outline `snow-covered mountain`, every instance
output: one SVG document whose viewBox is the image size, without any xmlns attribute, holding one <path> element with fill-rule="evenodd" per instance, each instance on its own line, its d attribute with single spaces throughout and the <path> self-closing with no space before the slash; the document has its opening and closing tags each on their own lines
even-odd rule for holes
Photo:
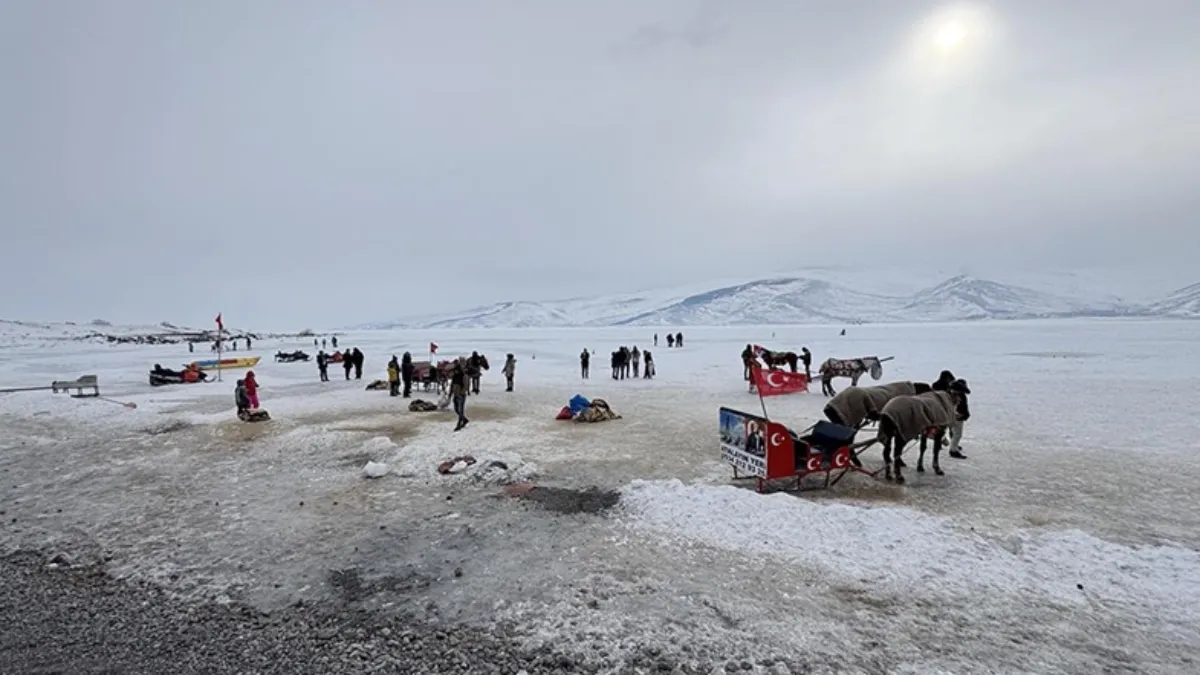
<svg viewBox="0 0 1200 675">
<path fill-rule="evenodd" d="M 447 315 L 413 317 L 366 325 L 359 328 L 460 328 L 571 327 L 631 325 L 662 326 L 950 321 L 1002 319 L 1134 316 L 1200 316 L 1200 284 L 1183 289 L 1154 304 L 1124 303 L 1110 293 L 1098 293 L 1092 298 L 1075 286 L 1063 294 L 959 274 L 911 293 L 884 294 L 877 290 L 887 285 L 877 283 L 867 290 L 821 278 L 786 276 L 734 283 L 706 289 L 670 290 L 637 294 L 540 302 L 508 302 Z"/>
<path fill-rule="evenodd" d="M 1018 286 L 959 275 L 913 295 L 900 309 L 891 313 L 894 318 L 909 321 L 946 321 L 980 319 L 1006 319 L 1044 317 L 1108 316 L 1132 313 L 1111 302 L 1081 301 Z"/>
<path fill-rule="evenodd" d="M 1189 318 L 1200 318 L 1200 282 L 1177 290 L 1166 297 L 1150 305 L 1146 309 L 1147 313 L 1154 315 Z"/>
</svg>

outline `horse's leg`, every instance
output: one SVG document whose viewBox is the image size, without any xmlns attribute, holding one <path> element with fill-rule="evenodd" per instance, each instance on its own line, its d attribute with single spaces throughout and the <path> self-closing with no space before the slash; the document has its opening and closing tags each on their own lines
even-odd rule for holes
<svg viewBox="0 0 1200 675">
<path fill-rule="evenodd" d="M 858 386 L 858 382 L 862 374 L 862 373 L 856 371 L 851 374 L 852 386 Z"/>
<path fill-rule="evenodd" d="M 885 468 L 885 479 L 889 481 L 893 481 L 892 468 L 892 449 L 891 451 L 893 436 L 890 434 L 885 434 L 883 444 L 883 460 Z"/>
<path fill-rule="evenodd" d="M 926 434 L 922 433 L 920 437 L 918 463 L 916 469 L 917 472 L 924 473 L 925 471 L 923 464 L 923 459 L 927 449 L 928 436 Z"/>
<path fill-rule="evenodd" d="M 939 476 L 943 476 L 944 472 L 940 467 L 939 459 L 945 436 L 945 430 L 940 428 L 934 438 L 933 451 L 933 465 L 934 473 Z"/>
<path fill-rule="evenodd" d="M 895 482 L 902 485 L 905 481 L 901 470 L 904 465 L 900 459 L 903 449 L 907 442 L 897 438 L 896 446 L 893 459 L 894 464 Z"/>
<path fill-rule="evenodd" d="M 797 373 L 797 358 L 794 354 L 790 354 L 788 360 L 788 364 L 792 373 Z"/>
</svg>

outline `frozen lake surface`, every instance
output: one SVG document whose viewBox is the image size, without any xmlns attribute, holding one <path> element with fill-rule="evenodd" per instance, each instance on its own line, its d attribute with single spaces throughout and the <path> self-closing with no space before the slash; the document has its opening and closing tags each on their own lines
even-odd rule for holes
<svg viewBox="0 0 1200 675">
<path fill-rule="evenodd" d="M 479 626 L 511 621 L 531 643 L 551 642 L 596 659 L 616 660 L 639 649 L 805 658 L 816 672 L 1197 672 L 1200 649 L 1200 512 L 1192 503 L 1200 486 L 1195 410 L 1200 401 L 1200 325 L 1188 322 L 1072 321 L 852 327 L 746 327 L 685 330 L 686 348 L 652 347 L 649 329 L 366 332 L 340 338 L 367 353 L 365 380 L 318 382 L 315 363 L 270 363 L 276 349 L 313 351 L 311 343 L 256 342 L 261 398 L 275 420 L 246 426 L 232 416 L 232 382 L 150 389 L 145 372 L 156 362 L 172 368 L 192 359 L 182 346 L 114 346 L 62 341 L 11 340 L 0 355 L 0 387 L 32 386 L 95 372 L 106 396 L 138 403 L 138 409 L 41 393 L 0 394 L 0 551 L 28 548 L 109 557 L 112 574 L 152 580 L 184 596 L 246 601 L 268 609 L 297 601 L 338 602 Z M 826 357 L 891 356 L 883 380 L 933 380 L 944 367 L 969 380 L 973 392 L 964 445 L 969 461 L 944 460 L 945 477 L 910 472 L 904 488 L 854 475 L 825 493 L 759 495 L 731 481 L 717 442 L 717 407 L 759 408 L 741 378 L 740 350 L 749 342 Z M 481 395 L 468 400 L 469 427 L 455 434 L 449 413 L 410 413 L 405 402 L 362 387 L 383 376 L 386 359 L 409 349 L 420 360 L 432 339 L 443 356 L 482 351 L 493 362 Z M 620 503 L 598 513 L 563 513 L 505 495 L 504 484 L 529 480 L 543 486 L 619 490 Z M 615 382 L 607 377 L 608 353 L 621 343 L 653 350 L 659 378 Z M 556 422 L 553 415 L 575 393 L 605 398 L 624 419 L 595 425 Z M 815 392 L 767 400 L 771 416 L 802 429 L 818 419 L 825 400 Z M 473 454 L 480 463 L 461 475 L 439 476 L 436 463 L 459 454 Z M 499 368 L 507 351 L 518 356 L 517 391 L 505 394 Z M 361 475 L 368 459 L 390 464 L 391 473 L 375 481 Z M 579 380 L 578 353 L 594 348 L 591 380 Z"/>
</svg>

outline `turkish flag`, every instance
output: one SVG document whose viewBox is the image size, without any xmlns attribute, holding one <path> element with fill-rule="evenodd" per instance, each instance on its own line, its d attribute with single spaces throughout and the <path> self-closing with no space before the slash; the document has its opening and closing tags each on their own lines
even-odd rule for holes
<svg viewBox="0 0 1200 675">
<path fill-rule="evenodd" d="M 760 396 L 764 397 L 788 394 L 808 391 L 808 377 L 803 373 L 794 373 L 783 371 L 754 368 L 752 372 L 753 382 Z"/>
<path fill-rule="evenodd" d="M 222 313 L 220 313 L 214 318 L 220 332 L 224 330 L 222 318 Z"/>
<path fill-rule="evenodd" d="M 439 346 L 435 343 L 431 342 L 429 350 L 431 354 L 436 354 L 438 347 Z"/>
</svg>

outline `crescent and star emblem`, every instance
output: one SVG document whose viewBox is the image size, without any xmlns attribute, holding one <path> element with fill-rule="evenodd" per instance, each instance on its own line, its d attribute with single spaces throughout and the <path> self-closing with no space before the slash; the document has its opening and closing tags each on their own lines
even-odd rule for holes
<svg viewBox="0 0 1200 675">
<path fill-rule="evenodd" d="M 782 434 L 776 432 L 771 434 L 770 439 L 770 445 L 773 447 L 777 447 L 782 445 L 782 439 L 781 441 Z"/>
<path fill-rule="evenodd" d="M 820 466 L 821 456 L 814 456 L 809 459 L 806 466 L 809 472 L 815 472 L 819 470 Z"/>
<path fill-rule="evenodd" d="M 774 372 L 769 372 L 766 376 L 765 380 L 768 385 L 774 388 L 777 388 L 783 386 L 775 379 L 778 373 Z"/>
</svg>

